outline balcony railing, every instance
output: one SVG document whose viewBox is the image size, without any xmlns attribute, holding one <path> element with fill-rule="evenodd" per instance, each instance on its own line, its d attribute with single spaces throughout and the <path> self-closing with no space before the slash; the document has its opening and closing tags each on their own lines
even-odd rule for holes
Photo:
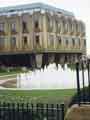
<svg viewBox="0 0 90 120">
<path fill-rule="evenodd" d="M 5 35 L 5 31 L 0 31 L 0 35 L 4 35 L 3 36 Z"/>
<path fill-rule="evenodd" d="M 17 31 L 16 30 L 12 30 L 11 33 L 11 34 L 15 34 L 13 35 L 17 34 Z"/>
</svg>

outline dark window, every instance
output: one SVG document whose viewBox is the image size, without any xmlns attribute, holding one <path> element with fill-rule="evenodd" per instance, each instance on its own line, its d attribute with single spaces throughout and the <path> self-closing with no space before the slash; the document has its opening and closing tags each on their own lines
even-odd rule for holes
<svg viewBox="0 0 90 120">
<path fill-rule="evenodd" d="M 38 21 L 35 21 L 35 28 L 38 28 L 39 26 L 39 25 Z"/>
<path fill-rule="evenodd" d="M 60 46 L 61 42 L 61 37 L 58 36 L 57 39 L 58 40 L 57 42 Z"/>
<path fill-rule="evenodd" d="M 66 44 L 68 47 L 68 40 L 66 40 Z"/>
<path fill-rule="evenodd" d="M 0 23 L 0 32 L 4 32 L 4 23 Z"/>
<path fill-rule="evenodd" d="M 11 47 L 15 47 L 16 45 L 16 37 L 11 37 Z"/>
<path fill-rule="evenodd" d="M 75 45 L 75 40 L 76 39 L 72 38 L 72 43 L 74 47 Z"/>
<path fill-rule="evenodd" d="M 58 33 L 62 32 L 61 31 L 61 25 L 62 24 L 58 23 Z"/>
<path fill-rule="evenodd" d="M 59 44 L 61 44 L 61 38 L 60 36 L 58 40 Z"/>
<path fill-rule="evenodd" d="M 66 24 L 66 23 L 64 19 L 63 20 L 62 22 L 63 26 L 63 32 L 66 32 L 66 26 L 65 28 Z"/>
<path fill-rule="evenodd" d="M 53 47 L 54 45 L 54 37 L 55 36 L 51 35 L 49 37 L 49 46 Z"/>
<path fill-rule="evenodd" d="M 79 26 L 77 22 L 76 23 L 76 32 L 79 32 Z"/>
<path fill-rule="evenodd" d="M 26 35 L 23 39 L 24 46 L 25 44 L 26 46 L 28 42 L 27 39 Z"/>
<path fill-rule="evenodd" d="M 58 20 L 55 20 L 56 30 L 56 32 L 59 32 L 59 28 L 58 23 L 59 25 Z"/>
<path fill-rule="evenodd" d="M 11 23 L 11 30 L 12 32 L 16 32 L 16 23 Z"/>
<path fill-rule="evenodd" d="M 68 27 L 70 33 L 71 31 L 72 33 L 72 26 L 73 28 L 72 22 L 73 21 L 69 20 L 68 21 L 69 27 L 68 25 L 69 29 Z"/>
<path fill-rule="evenodd" d="M 0 37 L 0 49 L 3 49 L 4 47 L 4 42 L 5 38 L 4 37 Z"/>
<path fill-rule="evenodd" d="M 80 39 L 78 39 L 79 47 L 80 45 Z"/>
<path fill-rule="evenodd" d="M 27 22 L 23 21 L 22 25 L 23 33 L 27 32 Z"/>
<path fill-rule="evenodd" d="M 84 46 L 86 46 L 86 39 L 84 39 Z"/>
<path fill-rule="evenodd" d="M 36 36 L 36 44 L 39 44 L 40 43 L 39 36 Z"/>
<path fill-rule="evenodd" d="M 47 19 L 47 23 L 48 31 L 51 32 L 53 31 L 53 20 L 52 19 L 48 14 Z M 57 28 L 57 23 L 56 26 Z"/>
</svg>

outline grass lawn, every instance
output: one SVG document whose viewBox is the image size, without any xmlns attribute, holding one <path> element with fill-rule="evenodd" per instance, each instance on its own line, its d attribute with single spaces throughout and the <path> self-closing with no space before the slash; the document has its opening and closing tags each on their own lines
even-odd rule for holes
<svg viewBox="0 0 90 120">
<path fill-rule="evenodd" d="M 26 90 L 27 91 L 23 90 L 0 90 L 0 102 L 17 102 L 15 103 L 20 102 L 20 103 L 22 102 L 27 103 L 25 102 L 36 103 L 51 103 L 49 104 L 53 103 L 55 104 L 59 103 L 59 104 L 64 102 L 66 104 L 69 102 L 71 97 L 75 94 L 76 90 L 74 89 L 69 89 L 67 90 L 30 90 L 32 91 Z"/>
<path fill-rule="evenodd" d="M 28 72 L 28 69 L 23 70 L 23 68 L 15 67 L 17 68 L 3 68 L 5 69 L 0 68 L 0 76 L 7 75 L 15 74 L 24 72 Z"/>
</svg>

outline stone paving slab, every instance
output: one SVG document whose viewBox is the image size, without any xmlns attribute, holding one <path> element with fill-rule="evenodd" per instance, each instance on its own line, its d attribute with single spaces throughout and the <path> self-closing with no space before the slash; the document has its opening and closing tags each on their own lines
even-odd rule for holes
<svg viewBox="0 0 90 120">
<path fill-rule="evenodd" d="M 87 105 L 83 105 L 79 107 L 78 105 L 75 105 L 70 108 L 67 112 L 65 118 L 65 120 L 90 120 L 90 105 L 89 104 Z"/>
</svg>

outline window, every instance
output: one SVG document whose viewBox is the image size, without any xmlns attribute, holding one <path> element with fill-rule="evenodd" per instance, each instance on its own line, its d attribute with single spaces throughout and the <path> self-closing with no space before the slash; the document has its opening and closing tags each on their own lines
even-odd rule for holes
<svg viewBox="0 0 90 120">
<path fill-rule="evenodd" d="M 77 25 L 76 27 L 76 23 L 77 22 L 73 21 L 73 32 L 76 33 Z"/>
<path fill-rule="evenodd" d="M 4 32 L 4 23 L 0 23 L 0 32 Z"/>
<path fill-rule="evenodd" d="M 4 44 L 5 38 L 4 37 L 0 37 L 0 49 L 3 49 L 4 48 Z"/>
<path fill-rule="evenodd" d="M 23 44 L 25 45 L 29 44 L 28 43 L 26 35 L 24 38 L 23 36 Z"/>
<path fill-rule="evenodd" d="M 72 45 L 75 46 L 75 40 L 76 39 L 72 38 Z"/>
<path fill-rule="evenodd" d="M 80 48 L 80 39 L 78 39 L 78 42 Z"/>
<path fill-rule="evenodd" d="M 84 39 L 84 46 L 86 46 L 86 39 Z"/>
<path fill-rule="evenodd" d="M 14 23 L 11 23 L 11 32 L 16 32 L 16 23 L 12 22 Z"/>
<path fill-rule="evenodd" d="M 57 41 L 58 45 L 61 45 L 61 37 L 59 36 L 57 37 L 58 43 Z"/>
<path fill-rule="evenodd" d="M 66 46 L 68 46 L 69 42 L 68 43 L 68 39 L 66 39 Z"/>
<path fill-rule="evenodd" d="M 61 44 L 61 38 L 60 36 L 58 40 L 59 44 Z"/>
<path fill-rule="evenodd" d="M 28 32 L 27 29 L 27 22 L 23 21 L 22 24 L 23 33 L 27 33 Z"/>
<path fill-rule="evenodd" d="M 61 23 L 59 21 L 58 26 L 58 33 L 62 32 L 61 31 Z"/>
<path fill-rule="evenodd" d="M 68 21 L 65 21 L 64 25 L 65 23 L 65 32 L 69 31 L 68 30 Z"/>
<path fill-rule="evenodd" d="M 65 17 L 62 21 L 63 27 L 63 33 L 67 32 L 66 31 L 66 26 Z"/>
<path fill-rule="evenodd" d="M 48 15 L 47 18 L 47 24 L 48 30 L 50 33 L 53 29 L 53 21 L 51 17 L 51 16 Z M 56 23 L 56 28 L 57 26 L 57 21 Z"/>
<path fill-rule="evenodd" d="M 50 19 L 50 28 L 54 27 L 53 26 L 53 21 L 54 20 Z"/>
<path fill-rule="evenodd" d="M 76 31 L 78 34 L 79 30 L 79 26 L 77 21 L 76 23 Z"/>
<path fill-rule="evenodd" d="M 39 45 L 40 43 L 39 35 L 37 35 L 35 39 L 36 39 L 36 45 Z"/>
<path fill-rule="evenodd" d="M 53 35 L 50 35 L 49 38 L 49 46 L 53 47 L 54 45 L 54 39 Z"/>
<path fill-rule="evenodd" d="M 28 24 L 29 20 L 28 22 L 29 18 L 28 14 L 23 14 L 22 17 L 22 32 L 24 33 L 28 33 Z"/>
<path fill-rule="evenodd" d="M 81 23 L 81 32 L 84 33 L 85 33 L 85 27 L 84 23 Z"/>
<path fill-rule="evenodd" d="M 69 18 L 68 23 L 68 31 L 71 32 L 72 32 L 72 26 L 73 28 L 72 23 L 72 22 Z"/>
<path fill-rule="evenodd" d="M 59 24 L 57 18 L 55 21 L 56 32 L 58 33 L 59 31 Z"/>
<path fill-rule="evenodd" d="M 11 37 L 11 47 L 14 47 L 15 49 L 16 43 L 16 37 Z"/>
<path fill-rule="evenodd" d="M 35 28 L 38 28 L 39 26 L 39 25 L 38 21 L 35 21 Z"/>
</svg>

